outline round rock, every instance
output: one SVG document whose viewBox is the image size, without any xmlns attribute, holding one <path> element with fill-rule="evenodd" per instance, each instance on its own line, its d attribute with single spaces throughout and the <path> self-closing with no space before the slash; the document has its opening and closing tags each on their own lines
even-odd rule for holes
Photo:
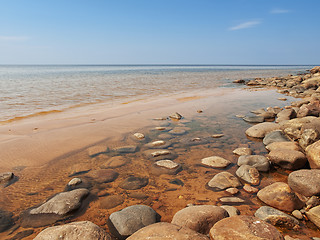
<svg viewBox="0 0 320 240">
<path fill-rule="evenodd" d="M 273 226 L 255 217 L 242 215 L 243 216 L 234 216 L 227 218 L 223 219 L 218 222 L 212 227 L 210 231 L 210 235 L 211 239 L 228 240 L 226 239 L 248 240 L 246 239 L 263 240 L 267 239 L 270 240 L 283 240 L 284 238 L 277 229 Z"/>
<path fill-rule="evenodd" d="M 45 229 L 38 234 L 34 239 L 35 240 L 62 239 L 78 239 L 95 240 L 99 239 L 100 240 L 111 240 L 111 239 L 110 235 L 106 233 L 103 229 L 89 221 L 83 221 L 79 222 L 74 222 L 67 224 L 56 226 L 50 227 Z"/>
<path fill-rule="evenodd" d="M 100 167 L 103 168 L 116 168 L 126 165 L 128 161 L 126 157 L 122 156 L 116 156 L 112 157 L 106 160 Z"/>
<path fill-rule="evenodd" d="M 288 184 L 281 182 L 276 182 L 260 190 L 257 195 L 259 199 L 268 205 L 283 211 L 292 212 L 293 210 L 300 209 L 302 208 L 304 204 L 298 197 L 295 193 L 289 186 Z"/>
<path fill-rule="evenodd" d="M 99 170 L 95 170 L 91 171 L 85 175 L 85 176 L 90 178 L 99 183 L 105 183 L 114 181 L 118 176 L 119 174 L 113 170 L 109 169 L 101 169 Z"/>
<path fill-rule="evenodd" d="M 205 235 L 196 232 L 188 228 L 177 226 L 177 225 L 165 222 L 160 222 L 145 227 L 139 230 L 129 237 L 128 236 L 127 240 L 174 240 L 172 239 L 179 240 L 209 240 L 209 238 Z"/>
<path fill-rule="evenodd" d="M 277 130 L 281 127 L 278 124 L 269 122 L 263 122 L 265 123 L 260 123 L 251 127 L 248 129 L 247 129 L 245 133 L 250 137 L 259 138 L 264 138 L 266 134 L 272 131 Z"/>
<path fill-rule="evenodd" d="M 109 217 L 108 222 L 109 231 L 119 238 L 124 238 L 131 235 L 140 229 L 144 227 L 157 222 L 159 217 L 157 213 L 150 207 L 145 205 L 134 205 L 129 207 L 128 207 L 116 212 L 112 213 Z"/>
<path fill-rule="evenodd" d="M 122 204 L 124 202 L 124 198 L 122 196 L 116 195 L 112 195 L 110 196 L 104 197 L 100 199 L 99 198 L 100 204 L 100 208 L 106 209 L 110 209 Z"/>
<path fill-rule="evenodd" d="M 247 165 L 242 165 L 237 169 L 236 174 L 239 178 L 253 185 L 259 185 L 260 181 L 260 175 L 258 170 L 254 167 Z"/>
<path fill-rule="evenodd" d="M 277 130 L 267 133 L 263 140 L 264 145 L 268 145 L 275 142 L 283 142 L 290 141 L 290 139 L 286 136 L 282 130 Z"/>
<path fill-rule="evenodd" d="M 275 226 L 284 227 L 289 229 L 296 228 L 299 226 L 299 221 L 293 217 L 274 208 L 266 206 L 262 206 L 256 211 L 254 215 L 262 220 L 263 220 Z"/>
<path fill-rule="evenodd" d="M 186 227 L 203 234 L 208 234 L 211 228 L 215 223 L 224 218 L 229 216 L 226 210 L 220 207 L 211 205 L 200 205 L 196 206 L 191 206 L 183 209 L 179 211 L 174 215 L 171 223 L 175 224 L 182 227 Z"/>
<path fill-rule="evenodd" d="M 252 154 L 252 150 L 249 148 L 243 147 L 241 147 L 236 149 L 232 152 L 235 154 L 240 156 L 245 155 L 250 155 Z"/>
<path fill-rule="evenodd" d="M 131 176 L 127 178 L 122 182 L 119 185 L 120 188 L 128 190 L 134 190 L 139 189 L 147 185 L 148 183 L 148 178 L 144 178 L 132 176 Z"/>
<path fill-rule="evenodd" d="M 207 157 L 202 159 L 201 162 L 202 165 L 209 167 L 220 168 L 224 168 L 228 166 L 228 165 L 232 163 L 228 160 L 218 156 L 210 156 L 212 157 Z"/>
<path fill-rule="evenodd" d="M 222 172 L 217 174 L 208 182 L 208 186 L 214 190 L 219 191 L 232 187 L 238 187 L 242 186 L 242 185 L 238 179 L 237 177 L 228 172 Z"/>
<path fill-rule="evenodd" d="M 319 195 L 320 193 L 320 170 L 316 169 L 310 169 L 312 170 L 304 169 L 302 170 L 298 170 L 293 172 L 289 174 L 288 179 L 288 183 L 291 188 L 296 192 L 301 194 L 307 197 L 310 197 L 314 195 Z"/>
<path fill-rule="evenodd" d="M 238 159 L 237 165 L 239 166 L 244 165 L 248 165 L 254 167 L 259 171 L 264 172 L 268 172 L 270 168 L 270 166 L 269 162 L 267 158 L 261 155 L 243 155 L 245 156 L 240 156 Z"/>
<path fill-rule="evenodd" d="M 260 123 L 264 122 L 264 117 L 262 116 L 246 116 L 242 119 L 245 121 L 251 123 Z"/>
<path fill-rule="evenodd" d="M 303 152 L 292 150 L 280 149 L 278 150 L 274 150 L 269 152 L 268 157 L 271 162 L 277 165 L 278 165 L 282 168 L 292 170 L 300 169 L 301 168 L 306 164 L 307 160 L 306 156 L 302 153 Z"/>
</svg>

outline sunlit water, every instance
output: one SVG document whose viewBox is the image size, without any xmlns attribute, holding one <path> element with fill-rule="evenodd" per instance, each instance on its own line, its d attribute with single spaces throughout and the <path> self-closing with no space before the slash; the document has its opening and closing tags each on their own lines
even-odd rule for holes
<svg viewBox="0 0 320 240">
<path fill-rule="evenodd" d="M 142 66 L 58 66 L 7 66 L 1 65 L 0 70 L 0 122 L 28 116 L 40 113 L 53 111 L 57 110 L 61 111 L 72 107 L 101 102 L 112 102 L 116 100 L 134 99 L 182 92 L 195 89 L 212 88 L 220 86 L 226 87 L 230 85 L 231 80 L 242 78 L 246 79 L 256 77 L 279 76 L 296 73 L 310 68 L 310 66 L 185 66 L 181 65 L 163 66 Z"/>
</svg>

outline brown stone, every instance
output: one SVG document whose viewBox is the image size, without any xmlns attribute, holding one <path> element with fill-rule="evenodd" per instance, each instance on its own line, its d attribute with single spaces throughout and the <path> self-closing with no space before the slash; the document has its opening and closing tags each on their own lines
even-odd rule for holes
<svg viewBox="0 0 320 240">
<path fill-rule="evenodd" d="M 118 176 L 119 174 L 113 170 L 109 169 L 103 169 L 99 170 L 95 170 L 91 171 L 84 176 L 91 178 L 95 181 L 101 183 L 105 183 L 114 181 Z"/>
<path fill-rule="evenodd" d="M 255 240 L 283 240 L 284 238 L 276 228 L 270 224 L 267 223 L 260 219 L 255 217 L 242 215 L 243 216 L 234 216 L 227 218 L 223 219 L 218 222 L 211 228 L 210 233 L 210 238 L 214 240 L 246 240 L 250 239 Z"/>
<path fill-rule="evenodd" d="M 124 198 L 122 196 L 116 195 L 112 195 L 110 196 L 104 197 L 100 199 L 100 208 L 106 209 L 110 209 L 122 204 L 124 202 Z"/>
<path fill-rule="evenodd" d="M 306 148 L 306 155 L 311 168 L 316 169 L 320 169 L 320 140 L 318 140 L 318 141 L 310 145 Z"/>
<path fill-rule="evenodd" d="M 280 127 L 278 124 L 269 122 L 263 122 L 265 123 L 260 123 L 253 126 L 248 129 L 247 129 L 245 133 L 250 137 L 260 138 L 264 138 L 266 134 L 274 130 L 278 130 Z"/>
<path fill-rule="evenodd" d="M 215 223 L 224 218 L 229 216 L 226 210 L 220 207 L 211 205 L 201 205 L 197 206 L 191 206 L 183 209 L 179 211 L 174 215 L 171 223 L 175 224 L 182 227 L 186 227 L 203 234 L 208 234 L 210 229 Z"/>
<path fill-rule="evenodd" d="M 271 162 L 277 165 L 278 165 L 282 168 L 292 170 L 300 169 L 301 168 L 306 164 L 307 160 L 306 156 L 302 153 L 303 152 L 292 150 L 280 149 L 278 150 L 274 150 L 269 152 L 268 157 Z"/>
<path fill-rule="evenodd" d="M 288 184 L 281 182 L 276 182 L 260 190 L 257 195 L 259 199 L 268 205 L 283 211 L 292 212 L 292 211 L 297 209 L 301 209 L 304 204 L 298 197 L 295 193 L 289 186 Z"/>
<path fill-rule="evenodd" d="M 310 169 L 312 170 L 304 169 L 302 170 L 295 171 L 289 174 L 288 179 L 288 183 L 291 188 L 296 192 L 305 196 L 310 197 L 314 195 L 319 195 L 320 193 L 320 184 L 319 186 L 320 178 L 320 170 L 316 169 Z"/>
</svg>

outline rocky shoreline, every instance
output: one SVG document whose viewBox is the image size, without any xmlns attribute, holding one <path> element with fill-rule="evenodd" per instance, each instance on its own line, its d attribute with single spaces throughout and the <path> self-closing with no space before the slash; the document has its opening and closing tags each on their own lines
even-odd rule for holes
<svg viewBox="0 0 320 240">
<path fill-rule="evenodd" d="M 131 141 L 141 145 L 129 145 L 111 148 L 104 146 L 94 146 L 87 150 L 88 156 L 102 163 L 100 169 L 88 171 L 81 169 L 71 174 L 73 177 L 66 187 L 66 191 L 58 193 L 40 204 L 24 211 L 17 220 L 11 213 L 0 209 L 0 233 L 13 228 L 16 222 L 24 228 L 36 228 L 56 224 L 41 231 L 34 239 L 62 239 L 92 239 L 251 239 L 320 239 L 315 236 L 307 236 L 300 234 L 301 228 L 311 224 L 320 228 L 320 140 L 320 67 L 315 67 L 308 73 L 303 75 L 249 80 L 250 81 L 239 80 L 235 83 L 244 83 L 249 87 L 278 87 L 278 92 L 297 98 L 303 98 L 283 108 L 275 107 L 253 110 L 252 115 L 240 116 L 244 121 L 254 124 L 244 132 L 248 137 L 262 140 L 268 152 L 266 155 L 252 155 L 252 149 L 245 147 L 236 148 L 233 152 L 238 157 L 236 174 L 228 173 L 229 160 L 219 156 L 212 156 L 201 159 L 199 165 L 220 170 L 207 184 L 208 189 L 226 192 L 231 196 L 220 198 L 222 206 L 190 204 L 174 214 L 171 223 L 162 222 L 156 208 L 141 204 L 133 205 L 111 213 L 105 227 L 100 227 L 89 221 L 80 221 L 72 222 L 73 218 L 86 211 L 89 202 L 98 198 L 95 192 L 90 191 L 93 185 L 112 183 L 120 176 L 115 169 L 127 165 L 128 159 L 119 154 L 132 154 L 141 150 L 144 157 L 152 162 L 151 172 L 155 175 L 175 175 L 184 169 L 182 165 L 174 161 L 178 154 L 171 149 L 170 136 L 182 136 L 188 129 L 180 126 L 170 129 L 164 123 L 153 131 L 164 131 L 160 139 L 153 141 L 138 131 L 130 136 Z M 239 191 L 243 191 L 260 200 L 263 205 L 255 211 L 254 216 L 242 215 L 235 206 L 229 205 L 244 204 L 245 200 L 238 196 Z M 289 170 L 286 182 L 276 182 L 259 189 L 264 174 L 269 172 L 271 168 Z M 147 177 L 129 176 L 119 184 L 120 189 L 131 190 L 141 189 L 150 183 Z M 100 207 L 110 209 L 123 204 L 123 199 L 117 195 L 103 196 Z M 0 173 L 0 183 L 4 186 L 14 184 L 18 177 L 12 172 Z M 204 138 L 197 137 L 180 141 L 187 145 L 205 144 L 211 141 Z M 21 239 L 33 235 L 33 230 L 18 232 L 12 239 Z M 183 121 L 183 117 L 177 112 L 168 117 L 173 121 Z M 131 193 L 135 198 L 142 199 L 148 197 L 140 193 Z M 211 135 L 211 138 L 220 138 L 223 134 Z M 66 224 L 58 224 L 62 221 L 71 222 Z M 166 118 L 156 120 L 165 122 Z M 108 158 L 103 157 L 108 152 Z M 107 225 L 108 233 L 104 230 Z M 199 114 L 203 111 L 198 109 Z"/>
</svg>

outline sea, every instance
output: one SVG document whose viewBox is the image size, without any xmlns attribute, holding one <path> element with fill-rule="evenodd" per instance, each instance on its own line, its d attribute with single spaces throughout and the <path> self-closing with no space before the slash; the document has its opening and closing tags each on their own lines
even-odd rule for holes
<svg viewBox="0 0 320 240">
<path fill-rule="evenodd" d="M 314 66 L 302 65 L 293 66 L 231 65 L 0 65 L 0 123 L 5 123 L 37 115 L 60 111 L 89 104 L 105 102 L 109 103 L 157 97 L 196 90 L 223 87 L 235 87 L 232 81 L 236 79 L 249 79 L 257 77 L 263 77 L 284 76 L 290 74 L 304 73 Z"/>
</svg>

